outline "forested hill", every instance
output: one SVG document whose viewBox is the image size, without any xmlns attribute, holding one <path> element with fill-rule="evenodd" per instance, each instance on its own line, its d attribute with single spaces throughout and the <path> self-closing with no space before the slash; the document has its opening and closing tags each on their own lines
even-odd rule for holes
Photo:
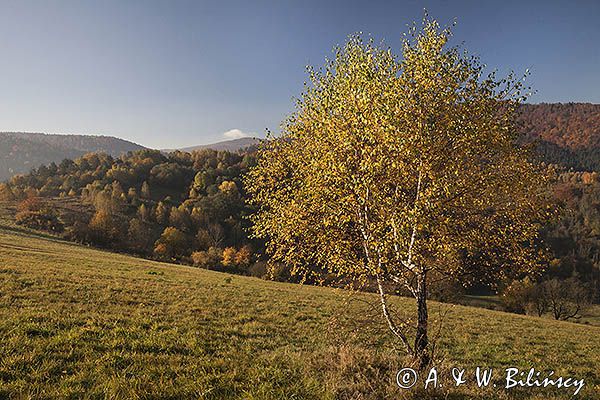
<svg viewBox="0 0 600 400">
<path fill-rule="evenodd" d="M 542 103 L 534 105 L 526 104 L 521 108 L 520 127 L 529 139 L 534 139 L 538 141 L 538 149 L 544 160 L 548 162 L 562 165 L 580 171 L 600 171 L 600 104 L 580 103 L 563 103 L 546 104 Z"/>
<path fill-rule="evenodd" d="M 528 138 L 538 140 L 538 150 L 544 160 L 551 163 L 558 164 L 577 171 L 600 171 L 600 105 L 585 103 L 545 104 L 525 104 L 521 110 L 519 125 Z M 145 147 L 116 137 L 85 135 L 68 135 L 14 132 L 0 132 L 0 182 L 16 174 L 27 173 L 33 168 L 53 162 L 58 163 L 64 159 L 75 159 L 89 152 L 103 152 L 115 157 L 131 151 L 144 149 Z M 187 148 L 183 151 L 206 149 L 235 151 L 257 144 L 258 140 L 254 138 L 244 138 L 214 144 Z"/>
<path fill-rule="evenodd" d="M 88 152 L 103 152 L 113 156 L 117 156 L 132 151 L 144 149 L 143 146 L 116 137 L 85 135 L 67 135 L 36 133 L 12 132 L 0 132 L 0 180 L 5 180 L 16 174 L 27 173 L 33 168 L 54 162 L 58 163 L 64 159 L 74 159 Z"/>
<path fill-rule="evenodd" d="M 555 144 L 561 147 L 573 150 L 585 148 L 600 148 L 600 104 L 580 103 L 561 103 L 547 104 L 543 103 L 533 105 L 527 104 L 523 105 L 522 117 L 524 133 L 532 137 L 541 139 Z"/>
<path fill-rule="evenodd" d="M 16 222 L 30 227 L 52 231 L 69 239 L 164 260 L 192 263 L 202 267 L 223 268 L 231 272 L 240 271 L 248 274 L 255 261 L 252 254 L 261 249 L 260 243 L 250 240 L 247 235 L 249 209 L 246 202 L 241 178 L 255 161 L 253 153 L 234 153 L 207 149 L 191 153 L 181 152 L 164 153 L 147 149 L 134 152 L 115 158 L 103 153 L 89 153 L 79 158 L 36 168 L 30 174 L 14 176 L 5 184 L 0 183 L 0 200 L 19 201 Z"/>
<path fill-rule="evenodd" d="M 16 176 L 0 186 L 0 200 L 12 202 L 17 208 L 15 222 L 33 228 L 51 231 L 68 239 L 163 260 L 194 264 L 201 267 L 261 276 L 265 275 L 263 243 L 248 237 L 249 217 L 253 210 L 246 201 L 243 176 L 256 161 L 255 149 L 233 152 L 205 149 L 189 153 L 179 151 L 168 153 L 146 149 L 115 157 L 106 154 L 90 153 L 78 158 L 36 168 L 29 174 Z M 544 226 L 541 234 L 552 252 L 547 275 L 565 278 L 576 276 L 600 292 L 600 172 L 562 171 L 554 193 L 557 202 L 564 205 L 561 218 Z M 542 130 L 530 134 L 555 140 L 546 142 L 563 151 L 580 151 L 580 147 L 569 148 L 566 141 L 558 141 L 568 133 L 548 128 L 554 136 Z M 524 107 L 523 120 L 542 124 L 537 119 L 548 105 Z M 564 160 L 580 163 L 597 160 L 600 152 L 597 147 L 588 147 L 589 158 L 573 158 Z M 272 276 L 289 281 L 289 269 L 283 266 Z M 549 125 L 554 127 L 577 126 L 563 120 L 564 116 Z M 597 135 L 597 125 L 581 131 Z M 47 150 L 56 148 L 54 144 L 37 145 Z M 587 114 L 589 123 L 596 124 L 594 117 Z M 585 142 L 593 146 L 590 138 Z"/>
</svg>

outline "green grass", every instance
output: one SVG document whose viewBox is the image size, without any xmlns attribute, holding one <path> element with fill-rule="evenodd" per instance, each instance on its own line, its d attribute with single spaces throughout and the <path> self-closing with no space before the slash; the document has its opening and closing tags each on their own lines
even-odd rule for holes
<svg viewBox="0 0 600 400">
<path fill-rule="evenodd" d="M 479 307 L 494 310 L 502 310 L 502 305 L 499 296 L 495 295 L 465 295 L 463 298 L 463 304 L 475 307 Z"/>
<path fill-rule="evenodd" d="M 461 304 L 463 304 L 475 307 L 480 307 L 493 310 L 503 310 L 503 306 L 500 297 L 497 295 L 466 295 L 462 300 Z M 581 313 L 581 318 L 571 320 L 571 322 L 592 325 L 600 327 L 600 305 L 594 304 L 585 308 Z M 542 318 L 552 318 L 551 313 L 547 313 Z"/>
<path fill-rule="evenodd" d="M 405 362 L 396 352 L 373 304 L 376 300 L 372 295 L 273 282 L 144 260 L 83 247 L 23 230 L 2 219 L 0 225 L 0 398 L 56 398 L 165 399 L 194 398 L 291 399 L 476 398 L 570 398 L 571 392 L 531 389 L 515 392 L 476 389 L 472 384 L 457 389 L 448 387 L 429 392 L 401 391 L 394 383 L 395 374 Z M 446 373 L 450 367 L 533 367 L 586 378 L 586 387 L 578 398 L 600 398 L 600 327 L 508 314 L 489 310 L 431 303 L 432 331 L 436 331 L 443 318 L 442 332 L 437 343 L 439 366 Z M 406 316 L 414 310 L 412 300 L 399 298 L 393 301 Z"/>
</svg>

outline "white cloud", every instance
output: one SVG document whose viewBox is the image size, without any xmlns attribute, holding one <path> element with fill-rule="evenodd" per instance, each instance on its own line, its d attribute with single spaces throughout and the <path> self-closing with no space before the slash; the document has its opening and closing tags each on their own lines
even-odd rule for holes
<svg viewBox="0 0 600 400">
<path fill-rule="evenodd" d="M 223 133 L 223 136 L 227 139 L 239 139 L 241 138 L 254 136 L 254 134 L 252 133 L 248 133 L 244 132 L 239 129 L 232 129 L 228 131 Z"/>
</svg>

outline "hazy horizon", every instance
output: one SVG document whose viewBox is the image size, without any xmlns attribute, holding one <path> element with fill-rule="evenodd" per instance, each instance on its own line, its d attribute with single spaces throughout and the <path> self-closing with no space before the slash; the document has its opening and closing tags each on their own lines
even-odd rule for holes
<svg viewBox="0 0 600 400">
<path fill-rule="evenodd" d="M 221 142 L 250 138 L 257 138 L 261 139 L 266 136 L 263 134 L 257 134 L 240 136 L 235 132 L 230 131 L 240 131 L 234 128 L 233 130 L 225 132 L 220 136 L 216 136 L 215 139 L 206 141 L 187 144 L 175 147 L 152 147 L 142 142 L 138 142 L 129 139 L 125 136 L 119 136 L 108 133 L 97 133 L 75 132 L 44 132 L 22 131 L 11 131 L 1 130 L 0 134 L 5 133 L 28 133 L 37 134 L 60 135 L 66 135 L 101 136 L 113 137 L 126 140 L 145 147 L 148 148 L 158 150 L 180 150 L 200 146 L 214 144 Z M 536 103 L 528 102 L 525 104 L 540 104 L 544 103 L 549 104 L 556 104 L 561 102 L 547 103 L 549 102 L 540 102 Z M 563 103 L 581 103 L 600 104 L 600 103 L 582 102 L 573 101 L 575 102 L 562 102 Z"/>
<path fill-rule="evenodd" d="M 541 1 L 492 3 L 431 1 L 381 2 L 366 4 L 355 1 L 305 2 L 301 4 L 227 2 L 217 5 L 204 2 L 77 2 L 67 1 L 52 3 L 24 1 L 5 3 L 0 19 L 1 45 L 5 61 L 0 67 L 0 75 L 5 94 L 0 104 L 3 114 L 0 131 L 34 132 L 115 136 L 152 148 L 179 148 L 211 143 L 247 135 L 263 137 L 266 129 L 277 132 L 279 124 L 293 109 L 293 97 L 299 95 L 306 77 L 305 65 L 321 66 L 335 44 L 342 44 L 349 33 L 360 31 L 370 33 L 377 40 L 383 40 L 399 54 L 400 37 L 410 22 L 422 20 L 423 7 L 444 26 L 456 19 L 453 44 L 460 44 L 502 74 L 513 69 L 518 75 L 530 68 L 531 76 L 528 82 L 538 93 L 531 98 L 531 103 L 578 102 L 600 103 L 599 50 L 596 44 L 600 38 L 600 3 L 591 1 L 551 3 Z"/>
<path fill-rule="evenodd" d="M 65 136 L 86 136 L 109 137 L 125 140 L 144 147 L 157 150 L 179 150 L 194 147 L 214 144 L 222 142 L 245 139 L 257 138 L 259 139 L 264 138 L 264 135 L 246 136 L 241 136 L 237 137 L 225 136 L 229 132 L 224 132 L 223 136 L 216 138 L 218 139 L 205 142 L 200 142 L 193 144 L 174 147 L 153 147 L 141 142 L 137 142 L 124 137 L 113 135 L 109 133 L 62 132 L 44 132 L 22 131 L 11 131 L 1 130 L 0 134 L 39 134 Z"/>
</svg>

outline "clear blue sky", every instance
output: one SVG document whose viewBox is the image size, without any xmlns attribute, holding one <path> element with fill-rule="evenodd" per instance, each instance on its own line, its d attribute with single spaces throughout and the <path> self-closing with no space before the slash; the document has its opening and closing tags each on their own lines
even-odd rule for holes
<svg viewBox="0 0 600 400">
<path fill-rule="evenodd" d="M 397 49 L 408 22 L 421 20 L 423 7 L 444 25 L 457 18 L 454 38 L 490 66 L 520 72 L 529 67 L 533 75 L 529 81 L 538 92 L 531 102 L 600 102 L 600 1 L 359 1 L 148 1 L 1 1 L 0 17 L 0 131 L 25 131 L 116 135 L 154 148 L 170 148 L 222 140 L 224 132 L 234 129 L 263 136 L 266 127 L 276 132 L 280 122 L 293 108 L 292 98 L 301 90 L 307 64 L 321 65 L 335 44 L 342 44 L 348 34 L 358 31 L 369 33 Z"/>
</svg>

